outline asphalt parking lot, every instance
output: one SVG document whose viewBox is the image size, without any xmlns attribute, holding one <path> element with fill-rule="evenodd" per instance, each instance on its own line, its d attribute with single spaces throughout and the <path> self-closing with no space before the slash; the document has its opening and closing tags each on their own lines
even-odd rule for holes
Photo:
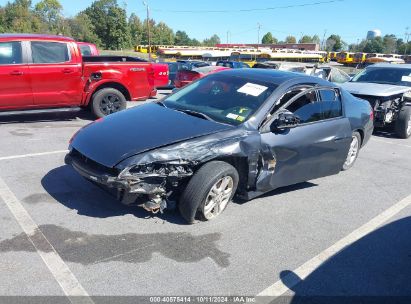
<svg viewBox="0 0 411 304">
<path fill-rule="evenodd" d="M 353 169 L 336 175 L 280 189 L 246 203 L 232 202 L 223 214 L 214 220 L 187 226 L 175 210 L 154 216 L 139 208 L 124 207 L 103 191 L 83 179 L 63 162 L 69 139 L 79 128 L 90 122 L 90 118 L 82 113 L 60 113 L 43 115 L 27 115 L 10 118 L 0 117 L 0 279 L 0 296 L 63 296 L 68 291 L 64 287 L 68 280 L 76 286 L 71 286 L 72 295 L 109 296 L 148 296 L 287 295 L 281 298 L 284 302 L 294 302 L 295 295 L 346 296 L 411 296 L 411 237 L 411 139 L 405 140 L 399 139 L 388 133 L 376 133 L 362 151 Z"/>
</svg>

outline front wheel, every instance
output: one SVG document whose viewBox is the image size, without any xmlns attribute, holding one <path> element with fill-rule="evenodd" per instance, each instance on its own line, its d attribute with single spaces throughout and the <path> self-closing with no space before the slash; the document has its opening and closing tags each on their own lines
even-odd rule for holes
<svg viewBox="0 0 411 304">
<path fill-rule="evenodd" d="M 352 137 L 352 138 L 347 156 L 342 168 L 343 172 L 351 168 L 354 164 L 359 154 L 360 149 L 361 145 L 361 135 L 357 132 L 353 132 Z"/>
<path fill-rule="evenodd" d="M 222 161 L 212 161 L 202 166 L 193 176 L 188 183 L 179 201 L 179 209 L 181 214 L 186 221 L 190 223 L 194 223 L 194 218 L 198 212 L 204 220 L 209 220 L 213 219 L 222 213 L 234 195 L 236 191 L 239 179 L 237 170 L 231 165 Z"/>
<path fill-rule="evenodd" d="M 395 132 L 398 137 L 405 139 L 410 137 L 411 135 L 411 106 L 403 106 L 399 114 L 395 124 Z"/>
<path fill-rule="evenodd" d="M 94 115 L 98 118 L 100 118 L 119 111 L 125 109 L 127 104 L 126 99 L 122 93 L 116 89 L 112 88 L 105 88 L 98 91 L 93 95 L 92 100 L 91 108 Z"/>
</svg>

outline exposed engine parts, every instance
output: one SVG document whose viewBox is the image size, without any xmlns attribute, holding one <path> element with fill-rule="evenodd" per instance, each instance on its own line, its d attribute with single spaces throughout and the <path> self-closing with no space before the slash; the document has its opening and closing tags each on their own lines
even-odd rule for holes
<svg viewBox="0 0 411 304">
<path fill-rule="evenodd" d="M 161 212 L 173 203 L 168 198 L 179 184 L 181 180 L 193 174 L 193 167 L 195 164 L 182 161 L 174 161 L 176 162 L 162 163 L 139 164 L 123 170 L 116 179 L 125 186 L 119 199 L 126 205 L 136 204 L 144 209 L 153 213 Z"/>
<path fill-rule="evenodd" d="M 376 127 L 382 127 L 386 125 L 391 123 L 396 120 L 399 111 L 400 111 L 405 99 L 407 98 L 405 94 L 399 94 L 387 97 L 382 97 L 371 100 L 369 100 L 373 108 L 374 112 L 374 122 Z"/>
</svg>

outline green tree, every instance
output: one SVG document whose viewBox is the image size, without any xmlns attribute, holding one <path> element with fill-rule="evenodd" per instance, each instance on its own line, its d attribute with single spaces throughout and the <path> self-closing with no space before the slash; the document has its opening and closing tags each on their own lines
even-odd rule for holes
<svg viewBox="0 0 411 304">
<path fill-rule="evenodd" d="M 195 39 L 192 39 L 190 40 L 190 44 L 188 45 L 195 46 L 201 46 L 201 42 L 198 40 L 194 38 Z"/>
<path fill-rule="evenodd" d="M 396 52 L 397 52 L 397 39 L 395 35 L 391 34 L 390 35 L 386 35 L 383 37 L 384 53 L 388 54 L 392 54 Z"/>
<path fill-rule="evenodd" d="M 320 37 L 317 35 L 313 35 L 311 39 L 312 44 L 313 43 L 320 44 L 321 42 Z"/>
<path fill-rule="evenodd" d="M 174 44 L 174 31 L 163 22 L 159 22 L 154 28 L 153 32 L 155 36 L 155 38 L 156 44 L 163 45 L 170 45 Z"/>
<path fill-rule="evenodd" d="M 128 21 L 128 25 L 130 30 L 131 42 L 133 45 L 137 45 L 142 44 L 143 29 L 143 25 L 139 17 L 132 13 Z"/>
<path fill-rule="evenodd" d="M 182 31 L 178 30 L 175 35 L 175 44 L 178 45 L 190 45 L 190 41 L 191 42 L 189 37 L 185 31 Z"/>
<path fill-rule="evenodd" d="M 299 43 L 312 43 L 312 37 L 308 35 L 304 35 L 304 37 L 303 35 L 299 41 Z"/>
<path fill-rule="evenodd" d="M 48 31 L 52 33 L 58 33 L 60 29 L 63 18 L 61 13 L 63 8 L 61 4 L 60 4 L 58 0 L 42 0 L 35 5 L 34 11 L 40 19 L 43 22 L 48 25 Z"/>
<path fill-rule="evenodd" d="M 274 44 L 278 43 L 278 40 L 274 37 L 273 36 L 271 32 L 267 32 L 262 38 L 262 44 Z"/>
<path fill-rule="evenodd" d="M 209 38 L 204 39 L 203 41 L 203 45 L 208 46 L 215 46 L 216 44 L 220 44 L 221 42 L 221 41 L 218 35 L 215 34 Z"/>
<path fill-rule="evenodd" d="M 16 0 L 13 2 L 8 2 L 4 8 L 3 24 L 2 26 L 5 31 L 9 32 L 24 33 L 34 33 L 43 31 L 46 26 L 39 18 L 32 13 L 31 8 L 31 0 Z"/>
<path fill-rule="evenodd" d="M 0 33 L 2 33 L 6 32 L 6 26 L 5 28 L 6 23 L 5 10 L 3 7 L 0 7 Z"/>
<path fill-rule="evenodd" d="M 297 41 L 295 37 L 290 35 L 285 38 L 285 43 L 290 44 L 295 44 Z"/>
<path fill-rule="evenodd" d="M 79 41 L 89 42 L 93 43 L 97 45 L 101 45 L 101 41 L 98 36 L 94 33 L 95 28 L 93 24 L 88 15 L 83 12 L 81 12 L 71 19 L 67 19 L 71 33 L 70 35 L 75 39 Z"/>
<path fill-rule="evenodd" d="M 326 50 L 329 51 L 340 51 L 344 48 L 345 42 L 342 41 L 340 36 L 338 35 L 333 34 L 328 37 L 326 41 Z"/>
<path fill-rule="evenodd" d="M 129 27 L 127 21 L 126 11 L 118 5 L 116 0 L 97 0 L 89 7 L 84 12 L 87 14 L 95 28 L 95 32 L 101 41 L 103 47 L 107 49 L 119 49 L 126 48 L 131 46 L 131 39 Z"/>
<path fill-rule="evenodd" d="M 383 39 L 380 37 L 375 37 L 375 38 L 367 40 L 367 42 L 364 48 L 364 52 L 369 53 L 383 53 L 384 51 L 384 46 Z"/>
<path fill-rule="evenodd" d="M 149 45 L 147 44 L 149 44 L 147 24 L 147 19 L 145 19 L 142 24 L 142 37 L 141 44 Z M 149 21 L 150 34 L 151 44 L 157 44 L 155 40 L 156 40 L 155 33 L 154 34 L 155 30 L 156 24 L 155 20 L 150 18 Z"/>
</svg>

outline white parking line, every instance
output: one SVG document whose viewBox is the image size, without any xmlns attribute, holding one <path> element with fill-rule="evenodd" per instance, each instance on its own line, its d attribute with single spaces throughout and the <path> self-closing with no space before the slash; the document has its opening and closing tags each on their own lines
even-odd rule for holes
<svg viewBox="0 0 411 304">
<path fill-rule="evenodd" d="M 40 156 L 56 154 L 66 153 L 69 151 L 67 150 L 56 150 L 58 151 L 53 151 L 36 153 L 19 155 L 8 156 L 4 157 L 0 157 L 0 161 L 7 160 L 18 159 L 22 158 Z"/>
<path fill-rule="evenodd" d="M 386 140 L 378 138 L 377 139 L 374 135 L 371 139 L 379 142 L 381 142 L 392 145 L 396 145 L 404 147 L 411 148 L 411 145 L 404 144 L 396 142 Z"/>
<path fill-rule="evenodd" d="M 258 296 L 278 297 L 284 294 L 291 288 L 303 280 L 328 259 L 340 251 L 376 229 L 405 208 L 411 205 L 411 194 L 405 198 L 381 213 L 368 222 L 340 240 L 328 248 L 293 271 L 294 273 L 285 276 L 259 293 Z M 286 285 L 282 283 L 286 281 Z M 272 301 L 271 297 L 270 301 Z"/>
<path fill-rule="evenodd" d="M 23 206 L 0 176 L 0 197 L 5 203 L 11 212 L 46 265 L 62 289 L 64 293 L 72 303 L 94 303 L 91 299 L 88 294 L 52 245 L 41 231 L 37 225 Z"/>
</svg>

